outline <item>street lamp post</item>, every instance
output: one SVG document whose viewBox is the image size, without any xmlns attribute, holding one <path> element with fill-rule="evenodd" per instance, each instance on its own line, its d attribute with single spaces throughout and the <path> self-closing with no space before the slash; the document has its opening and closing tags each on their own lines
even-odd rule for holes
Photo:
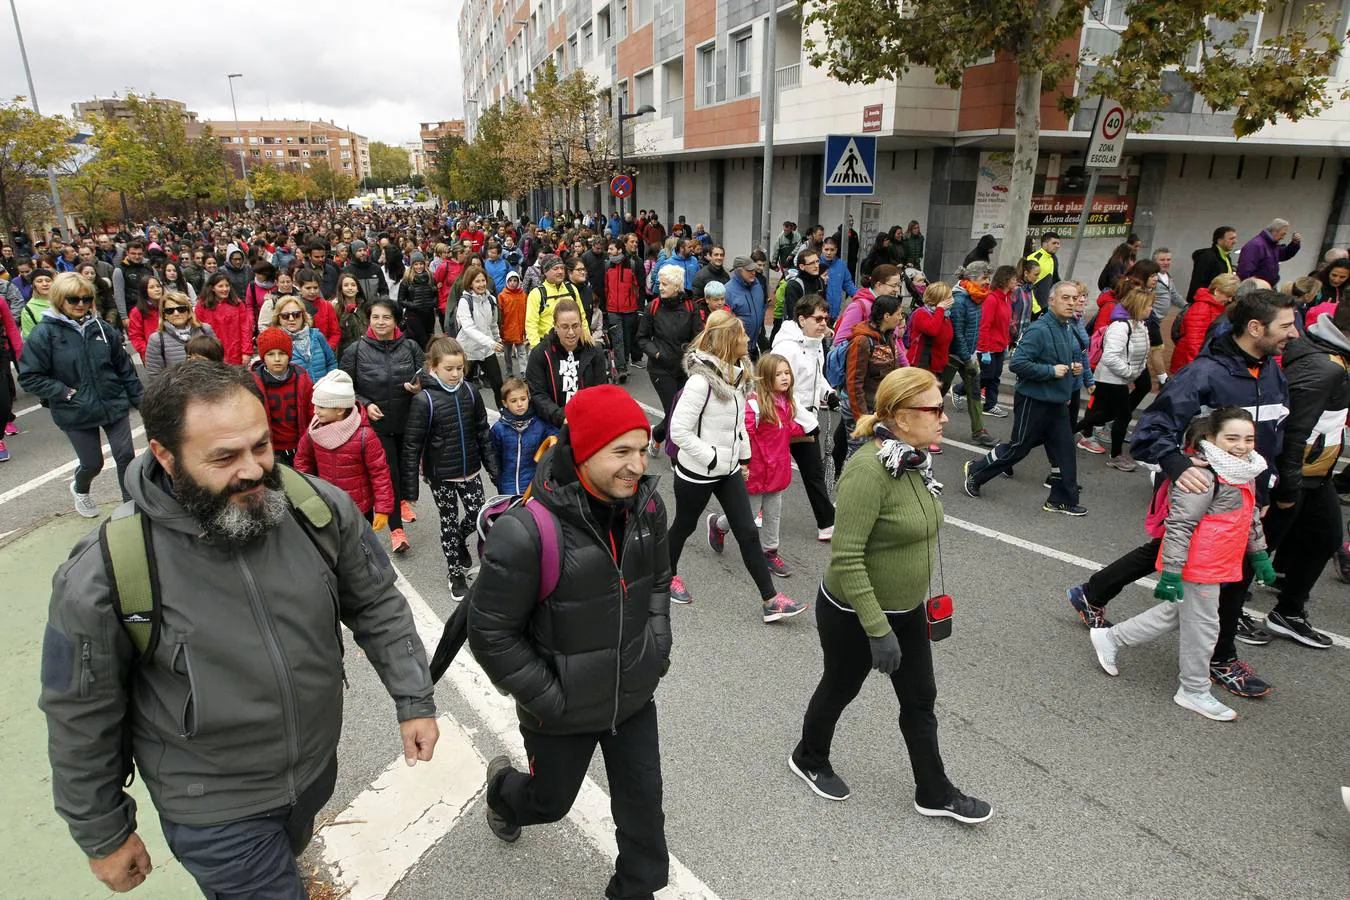
<svg viewBox="0 0 1350 900">
<path fill-rule="evenodd" d="M 29 99 L 35 114 L 41 115 L 18 16 L 15 0 L 10 0 L 10 4 L 16 31 L 16 36 L 29 89 Z M 57 182 L 56 171 L 54 165 L 48 165 L 47 171 L 51 200 L 58 227 L 64 240 L 67 229 L 64 212 L 61 202 Z"/>
<path fill-rule="evenodd" d="M 233 79 L 244 77 L 241 73 L 229 73 L 227 77 L 236 132 L 241 144 L 240 154 L 242 174 L 245 182 L 245 208 L 252 211 L 255 205 L 248 178 L 247 155 L 247 150 L 239 123 L 233 88 Z"/>
<path fill-rule="evenodd" d="M 620 175 L 624 173 L 625 166 L 624 155 L 624 124 L 627 120 L 637 118 L 656 111 L 650 104 L 644 104 L 631 113 L 624 111 L 624 97 L 619 97 L 618 157 Z M 628 199 L 632 200 L 635 208 L 636 183 L 634 180 L 634 189 Z M 627 203 L 621 198 L 620 203 L 620 209 L 621 217 Z"/>
</svg>

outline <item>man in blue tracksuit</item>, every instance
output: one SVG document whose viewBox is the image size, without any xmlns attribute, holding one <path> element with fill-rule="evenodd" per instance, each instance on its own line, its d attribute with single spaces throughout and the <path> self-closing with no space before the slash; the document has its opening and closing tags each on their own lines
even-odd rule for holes
<svg viewBox="0 0 1350 900">
<path fill-rule="evenodd" d="M 1192 470 L 1197 461 L 1183 452 L 1184 435 L 1191 422 L 1204 411 L 1236 405 L 1250 411 L 1256 423 L 1256 449 L 1272 468 L 1256 480 L 1256 503 L 1263 507 L 1268 504 L 1275 462 L 1280 458 L 1288 412 L 1288 391 L 1285 377 L 1276 358 L 1297 334 L 1293 297 L 1268 289 L 1258 289 L 1238 298 L 1227 311 L 1232 330 L 1211 340 L 1192 363 L 1179 370 L 1140 417 L 1130 450 L 1136 460 L 1159 465 L 1167 479 L 1156 487 L 1163 492 L 1174 482 L 1192 493 L 1210 490 L 1210 481 Z M 1270 692 L 1272 686 L 1236 657 L 1235 639 L 1255 645 L 1270 643 L 1274 638 L 1242 610 L 1253 571 L 1246 564 L 1243 581 L 1222 585 L 1219 602 L 1219 632 L 1211 662 L 1211 678 L 1239 697 L 1260 697 Z M 1068 588 L 1068 599 L 1088 627 L 1110 627 L 1103 607 L 1127 585 L 1155 572 L 1160 539 L 1155 539 L 1131 551 L 1091 577 L 1087 583 Z"/>
<path fill-rule="evenodd" d="M 964 488 L 967 495 L 978 499 L 982 485 L 1015 465 L 1038 445 L 1044 444 L 1052 458 L 1060 463 L 1060 479 L 1049 481 L 1050 494 L 1042 510 L 1076 516 L 1086 515 L 1087 510 L 1078 504 L 1079 488 L 1076 479 L 1076 462 L 1068 404 L 1082 371 L 1081 348 L 1072 323 L 1077 302 L 1077 288 L 1071 283 L 1063 281 L 1050 290 L 1050 310 L 1028 328 L 1014 354 L 1009 367 L 1019 379 L 1015 390 L 1012 439 L 993 448 L 983 459 L 966 462 Z"/>
<path fill-rule="evenodd" d="M 839 257 L 838 239 L 831 237 L 825 239 L 821 249 L 821 264 L 820 273 L 826 282 L 826 298 L 829 308 L 829 314 L 832 322 L 837 319 L 843 308 L 846 299 L 850 299 L 859 289 L 852 279 L 847 263 Z"/>
</svg>

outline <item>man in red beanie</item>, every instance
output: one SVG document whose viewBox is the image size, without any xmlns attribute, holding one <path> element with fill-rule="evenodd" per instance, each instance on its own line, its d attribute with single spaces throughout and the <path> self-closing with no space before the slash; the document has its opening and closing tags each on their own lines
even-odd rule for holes
<svg viewBox="0 0 1350 900">
<path fill-rule="evenodd" d="M 475 657 L 494 683 L 515 697 L 529 768 L 517 770 L 506 755 L 492 760 L 487 770 L 486 817 L 492 832 L 503 841 L 515 842 L 524 826 L 558 821 L 570 811 L 598 744 L 604 753 L 619 853 L 606 898 L 650 897 L 668 881 L 655 690 L 668 668 L 671 648 L 667 518 L 655 481 L 645 475 L 650 427 L 639 405 L 621 387 L 604 385 L 580 390 L 565 406 L 566 422 L 557 442 L 540 461 L 530 490 L 531 502 L 542 503 L 557 526 L 559 575 L 555 591 L 540 599 L 542 537 L 529 510 L 518 507 L 499 518 L 489 535 L 468 618 L 468 639 Z"/>
</svg>

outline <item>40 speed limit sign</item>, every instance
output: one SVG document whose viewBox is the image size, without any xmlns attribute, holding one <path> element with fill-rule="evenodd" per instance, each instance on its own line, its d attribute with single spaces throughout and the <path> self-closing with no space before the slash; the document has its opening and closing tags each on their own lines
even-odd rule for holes
<svg viewBox="0 0 1350 900">
<path fill-rule="evenodd" d="M 1085 162 L 1086 168 L 1109 169 L 1118 167 L 1122 160 L 1126 137 L 1126 113 L 1120 104 L 1107 98 L 1102 98 L 1094 123 Z"/>
</svg>

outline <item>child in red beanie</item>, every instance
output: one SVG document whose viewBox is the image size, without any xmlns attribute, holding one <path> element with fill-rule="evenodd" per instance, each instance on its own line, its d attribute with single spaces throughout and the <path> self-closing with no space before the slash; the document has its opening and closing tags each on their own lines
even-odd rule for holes
<svg viewBox="0 0 1350 900">
<path fill-rule="evenodd" d="M 269 327 L 258 336 L 258 351 L 260 358 L 252 367 L 254 378 L 263 394 L 271 432 L 273 449 L 277 460 L 290 465 L 303 434 L 313 416 L 312 397 L 313 381 L 307 372 L 291 363 L 292 345 L 290 336 L 281 328 Z"/>
</svg>

